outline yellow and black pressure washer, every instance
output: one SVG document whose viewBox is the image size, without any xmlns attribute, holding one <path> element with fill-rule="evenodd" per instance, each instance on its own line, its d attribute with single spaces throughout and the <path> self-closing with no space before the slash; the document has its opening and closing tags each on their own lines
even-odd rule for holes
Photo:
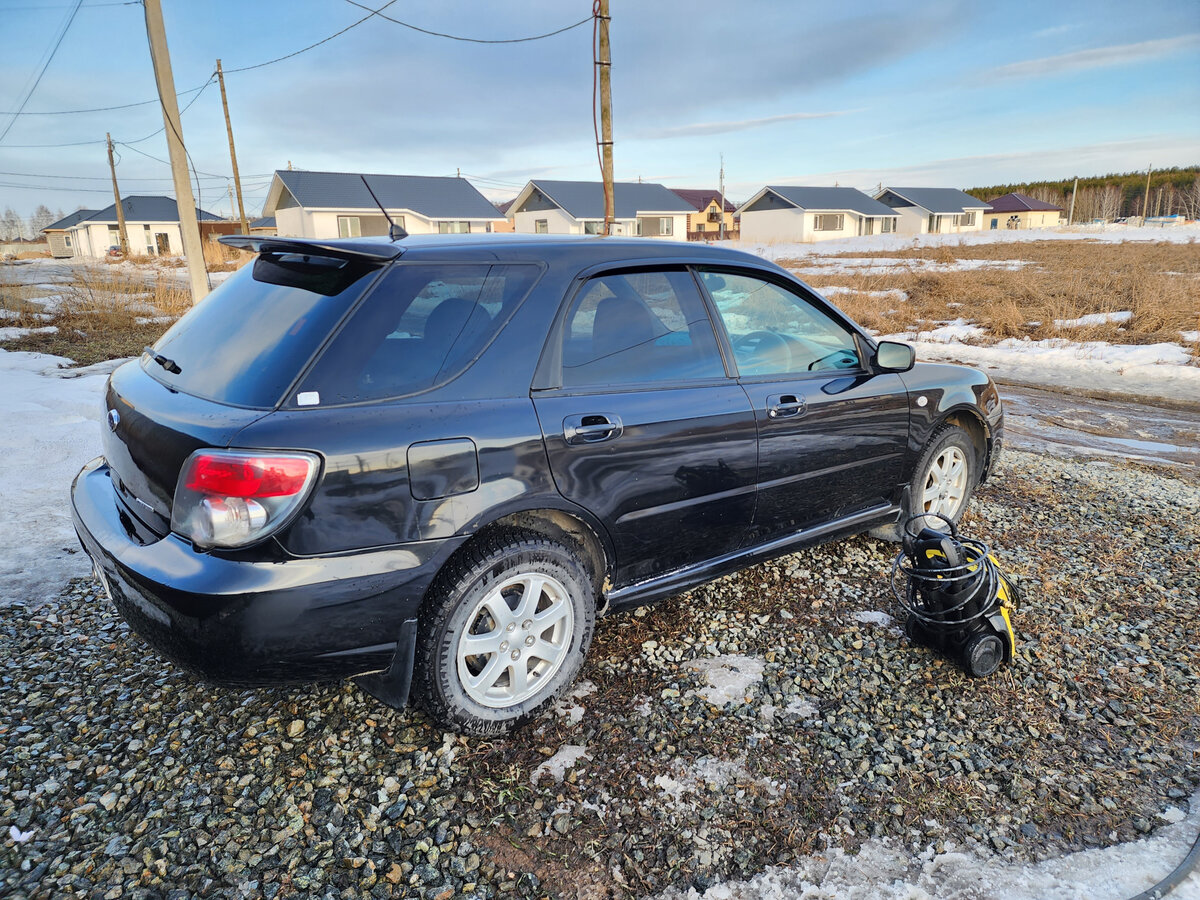
<svg viewBox="0 0 1200 900">
<path fill-rule="evenodd" d="M 1002 572 L 996 560 L 985 543 L 958 535 L 954 522 L 944 516 L 926 513 L 910 517 L 904 524 L 901 553 L 896 558 L 892 572 L 892 585 L 898 601 L 907 614 L 905 632 L 913 642 L 935 649 L 960 663 L 970 675 L 980 677 L 991 675 L 1014 654 L 1016 640 L 1011 613 L 1020 607 L 1021 599 L 1017 583 Z M 949 533 L 929 527 L 927 521 L 938 518 L 947 524 Z M 919 532 L 912 529 L 916 522 L 921 523 Z"/>
</svg>

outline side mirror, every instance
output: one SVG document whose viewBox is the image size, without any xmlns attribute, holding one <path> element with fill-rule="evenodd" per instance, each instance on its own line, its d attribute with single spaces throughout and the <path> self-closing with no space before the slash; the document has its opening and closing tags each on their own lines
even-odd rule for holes
<svg viewBox="0 0 1200 900">
<path fill-rule="evenodd" d="M 876 365 L 886 371 L 903 372 L 911 370 L 915 363 L 915 351 L 913 347 L 904 343 L 888 341 L 883 341 L 878 344 L 876 355 Z"/>
</svg>

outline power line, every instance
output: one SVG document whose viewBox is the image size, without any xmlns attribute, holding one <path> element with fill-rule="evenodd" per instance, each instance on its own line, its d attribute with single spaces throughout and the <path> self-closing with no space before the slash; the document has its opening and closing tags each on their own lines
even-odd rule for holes
<svg viewBox="0 0 1200 900">
<path fill-rule="evenodd" d="M 356 27 L 374 16 L 381 15 L 382 10 L 388 8 L 398 0 L 389 0 L 385 4 L 377 9 L 355 4 L 361 8 L 368 10 L 369 14 L 337 32 L 321 40 L 288 54 L 257 64 L 225 70 L 227 74 L 247 71 L 264 67 L 292 58 L 324 44 Z"/>
<path fill-rule="evenodd" d="M 82 0 L 76 1 L 59 32 L 50 51 L 27 92 L 20 103 L 16 112 L 11 118 L 8 124 L 0 135 L 0 144 L 5 139 L 37 88 L 46 70 L 56 54 L 82 4 Z"/>
<path fill-rule="evenodd" d="M 433 31 L 384 15 L 379 11 L 373 11 L 374 15 L 401 26 L 427 35 L 459 41 L 483 44 L 506 44 L 527 42 L 551 37 L 571 30 L 592 21 L 592 15 L 577 22 L 549 32 L 520 38 L 502 39 L 486 39 L 474 38 Z M 345 0 L 352 5 L 364 9 L 371 9 L 355 0 Z"/>
<path fill-rule="evenodd" d="M 31 178 L 44 178 L 66 180 L 108 180 L 108 176 L 86 176 L 11 172 L 0 171 L 0 176 Z M 128 178 L 122 177 L 122 181 L 171 181 L 168 176 L 148 178 Z M 214 174 L 203 174 L 202 177 L 228 180 L 230 176 Z M 268 176 L 264 174 L 247 176 L 250 180 Z"/>
<path fill-rule="evenodd" d="M 158 104 L 158 100 L 152 99 L 147 101 L 104 107 L 68 110 L 42 111 L 0 112 L 0 115 L 42 116 L 80 114 L 120 110 Z M 183 96 L 203 89 L 208 85 L 202 85 L 194 88 L 179 92 L 178 96 Z"/>
</svg>

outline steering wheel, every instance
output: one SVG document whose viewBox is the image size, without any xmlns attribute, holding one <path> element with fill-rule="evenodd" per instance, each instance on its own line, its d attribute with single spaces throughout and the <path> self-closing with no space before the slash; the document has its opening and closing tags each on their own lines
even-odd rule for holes
<svg viewBox="0 0 1200 900">
<path fill-rule="evenodd" d="M 772 331 L 759 330 L 740 336 L 733 341 L 733 346 L 740 370 L 753 369 L 753 374 L 784 373 L 791 371 L 791 352 L 787 340 L 781 335 Z"/>
</svg>

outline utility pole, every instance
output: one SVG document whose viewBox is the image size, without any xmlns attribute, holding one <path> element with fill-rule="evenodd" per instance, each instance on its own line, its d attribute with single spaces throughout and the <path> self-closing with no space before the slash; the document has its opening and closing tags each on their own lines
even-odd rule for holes
<svg viewBox="0 0 1200 900">
<path fill-rule="evenodd" d="M 1075 177 L 1071 196 L 1071 200 L 1069 209 L 1068 226 L 1072 225 L 1078 184 L 1078 177 Z"/>
<path fill-rule="evenodd" d="M 724 207 L 725 203 L 724 180 L 723 153 L 720 156 L 719 189 L 719 203 L 720 207 L 719 220 L 719 231 L 718 240 L 725 240 L 725 212 Z"/>
<path fill-rule="evenodd" d="M 599 49 L 596 64 L 599 68 L 600 99 L 601 105 L 601 140 L 605 205 L 605 216 L 604 235 L 611 235 L 615 216 L 611 84 L 611 54 L 609 30 L 611 18 L 609 8 L 609 0 L 598 0 L 598 17 Z"/>
<path fill-rule="evenodd" d="M 184 250 L 188 271 L 193 305 L 205 297 L 210 289 L 203 256 L 203 247 L 197 219 L 195 203 L 188 174 L 186 149 L 183 142 L 179 111 L 167 44 L 160 0 L 143 0 L 145 19 L 151 56 L 162 109 Z"/>
<path fill-rule="evenodd" d="M 216 61 L 216 71 L 218 78 L 229 142 L 234 184 L 236 188 L 237 200 L 242 232 L 243 236 L 249 234 L 249 227 L 244 207 L 242 189 L 237 161 L 231 122 L 229 112 L 221 61 L 218 57 Z"/>
<path fill-rule="evenodd" d="M 115 174 L 114 153 L 110 134 L 106 133 L 108 159 L 112 180 L 114 200 L 118 224 L 120 249 L 123 255 L 128 256 L 129 248 L 127 232 L 122 203 Z"/>
<path fill-rule="evenodd" d="M 1146 188 L 1143 202 L 1142 225 L 1146 224 L 1148 208 L 1148 203 L 1152 166 L 1148 166 L 1146 184 Z"/>
</svg>

